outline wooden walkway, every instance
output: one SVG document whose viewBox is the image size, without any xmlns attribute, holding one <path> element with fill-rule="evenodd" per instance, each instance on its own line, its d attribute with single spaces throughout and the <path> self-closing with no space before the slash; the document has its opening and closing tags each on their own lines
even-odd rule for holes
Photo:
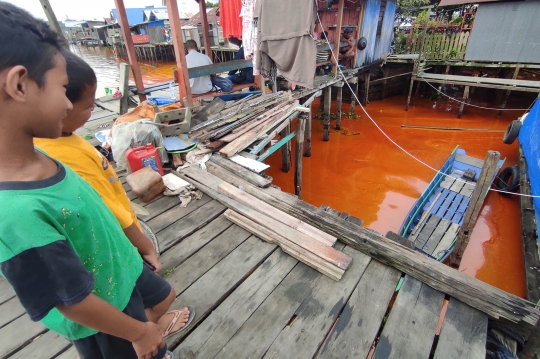
<svg viewBox="0 0 540 359">
<path fill-rule="evenodd" d="M 437 329 L 446 295 L 391 267 L 385 265 L 358 251 L 339 242 L 336 247 L 352 257 L 352 263 L 339 282 L 332 280 L 286 254 L 274 245 L 265 242 L 227 220 L 223 214 L 227 207 L 206 195 L 182 209 L 178 198 L 161 196 L 146 204 L 141 203 L 124 183 L 129 197 L 146 208 L 150 215 L 142 217 L 156 233 L 162 250 L 163 274 L 178 294 L 173 309 L 193 304 L 196 312 L 194 322 L 188 330 L 167 340 L 177 358 L 365 358 L 373 351 L 373 358 L 464 358 L 484 358 L 488 316 L 450 297 L 440 336 Z M 76 353 L 68 341 L 44 328 L 41 324 L 31 322 L 5 281 L 0 279 L 0 358 L 75 358 Z M 291 196 L 273 188 L 263 189 L 272 196 Z M 401 290 L 395 292 L 402 277 Z"/>
</svg>

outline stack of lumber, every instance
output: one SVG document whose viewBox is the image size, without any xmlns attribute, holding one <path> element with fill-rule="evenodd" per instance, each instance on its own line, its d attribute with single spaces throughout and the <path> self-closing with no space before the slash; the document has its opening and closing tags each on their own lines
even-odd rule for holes
<svg viewBox="0 0 540 359">
<path fill-rule="evenodd" d="M 298 108 L 299 102 L 289 93 L 279 92 L 275 94 L 263 96 L 259 95 L 228 103 L 211 103 L 201 110 L 202 115 L 196 114 L 197 119 L 191 129 L 189 137 L 198 139 L 200 143 L 205 143 L 205 147 L 219 152 L 222 156 L 229 158 L 237 154 L 256 142 L 264 141 L 263 146 L 267 143 L 288 125 L 298 114 Z"/>
</svg>

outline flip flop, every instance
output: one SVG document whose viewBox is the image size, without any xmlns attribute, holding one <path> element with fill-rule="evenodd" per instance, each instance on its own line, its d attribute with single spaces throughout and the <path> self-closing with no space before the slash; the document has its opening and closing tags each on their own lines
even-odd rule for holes
<svg viewBox="0 0 540 359">
<path fill-rule="evenodd" d="M 181 332 L 189 326 L 193 320 L 195 316 L 195 311 L 193 307 L 191 306 L 187 306 L 188 309 L 190 313 L 188 320 L 183 327 L 175 331 L 172 331 L 181 314 L 182 314 L 182 310 L 173 310 L 167 313 L 168 314 L 173 312 L 174 316 L 163 334 L 163 338 L 165 339 L 169 337 L 174 334 Z"/>
<path fill-rule="evenodd" d="M 167 350 L 166 355 L 168 356 L 167 359 L 174 359 L 174 355 L 171 351 Z"/>
</svg>

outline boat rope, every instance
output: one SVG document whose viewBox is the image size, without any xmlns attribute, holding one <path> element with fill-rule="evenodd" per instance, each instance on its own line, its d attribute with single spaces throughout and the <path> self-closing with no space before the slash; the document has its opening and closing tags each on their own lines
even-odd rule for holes
<svg viewBox="0 0 540 359">
<path fill-rule="evenodd" d="M 418 78 L 421 79 L 431 87 L 439 93 L 453 101 L 457 102 L 461 104 L 465 104 L 465 105 L 482 109 L 490 110 L 505 111 L 527 111 L 531 108 L 535 101 L 532 102 L 531 106 L 530 106 L 526 109 L 522 109 L 494 108 L 486 107 L 475 105 L 461 101 L 446 94 L 434 86 L 429 82 L 425 79 L 421 77 Z"/>
<path fill-rule="evenodd" d="M 384 137 L 398 148 L 403 152 L 416 161 L 435 172 L 440 174 L 446 177 L 450 177 L 459 182 L 467 183 L 468 182 L 444 173 L 438 170 L 420 159 L 416 157 L 400 145 L 387 134 L 377 123 L 371 116 L 367 111 L 358 98 L 357 95 L 350 85 L 346 80 L 346 78 L 341 69 L 340 66 L 336 66 L 345 84 L 346 84 L 362 110 L 368 118 Z M 490 191 L 525 197 L 540 198 L 540 196 L 530 195 L 499 190 L 490 187 Z M 330 47 L 331 54 L 337 65 L 338 59 L 333 50 Z M 326 31 L 320 18 L 320 17 L 317 11 L 317 16 L 320 26 L 321 24 L 322 31 Z M 313 0 L 316 2 L 318 0 Z"/>
</svg>

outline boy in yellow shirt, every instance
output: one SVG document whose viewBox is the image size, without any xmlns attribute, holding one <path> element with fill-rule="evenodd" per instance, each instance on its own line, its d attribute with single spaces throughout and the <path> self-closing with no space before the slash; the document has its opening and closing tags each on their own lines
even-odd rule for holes
<svg viewBox="0 0 540 359">
<path fill-rule="evenodd" d="M 36 147 L 42 150 L 50 156 L 60 161 L 74 171 L 89 183 L 99 194 L 105 203 L 117 219 L 124 232 L 133 245 L 137 248 L 142 257 L 155 268 L 155 272 L 159 272 L 162 267 L 151 241 L 142 232 L 140 225 L 119 179 L 109 162 L 102 154 L 85 140 L 74 132 L 85 124 L 94 108 L 95 94 L 97 86 L 97 78 L 91 67 L 84 61 L 69 51 L 63 51 L 62 55 L 66 58 L 66 66 L 69 82 L 66 88 L 66 96 L 73 103 L 73 108 L 63 120 L 62 137 L 55 139 L 34 138 L 34 143 Z M 161 310 L 145 309 L 148 320 L 158 323 L 162 327 L 164 336 L 177 331 L 184 327 L 193 317 L 187 307 L 179 311 L 173 311 L 162 316 Z M 174 300 L 174 293 L 170 302 Z"/>
</svg>

